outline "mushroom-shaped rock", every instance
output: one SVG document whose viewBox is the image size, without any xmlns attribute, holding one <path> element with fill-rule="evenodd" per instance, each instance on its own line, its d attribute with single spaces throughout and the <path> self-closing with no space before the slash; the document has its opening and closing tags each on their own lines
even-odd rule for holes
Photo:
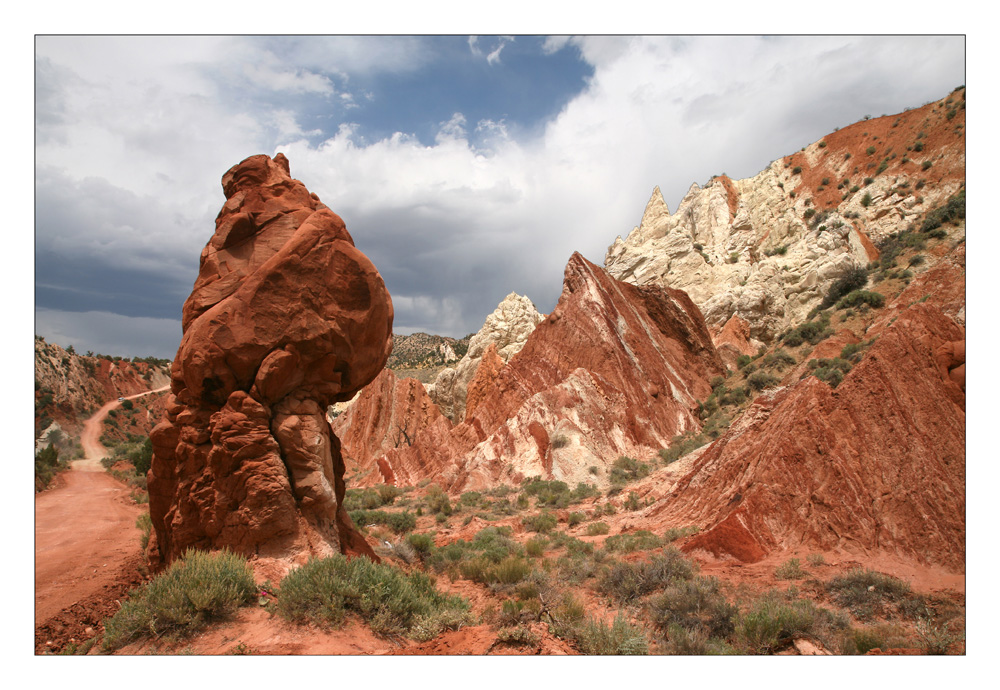
<svg viewBox="0 0 1000 690">
<path fill-rule="evenodd" d="M 166 418 L 151 432 L 154 457 L 148 480 L 151 516 L 155 532 L 153 557 L 166 564 L 189 547 L 228 548 L 241 553 L 281 556 L 304 552 L 319 554 L 355 549 L 371 554 L 342 509 L 344 467 L 337 438 L 332 434 L 324 412 L 330 403 L 347 400 L 379 374 L 392 348 L 392 302 L 381 277 L 371 261 L 356 248 L 342 220 L 290 175 L 286 157 L 252 156 L 229 170 L 221 180 L 227 200 L 216 220 L 216 231 L 202 252 L 199 276 L 183 309 L 183 337 L 171 370 L 174 399 Z"/>
</svg>

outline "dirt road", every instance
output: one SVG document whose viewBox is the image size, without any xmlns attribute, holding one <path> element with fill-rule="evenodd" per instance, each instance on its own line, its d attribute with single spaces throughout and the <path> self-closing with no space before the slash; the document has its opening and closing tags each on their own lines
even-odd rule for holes
<svg viewBox="0 0 1000 690">
<path fill-rule="evenodd" d="M 35 500 L 35 609 L 36 639 L 41 626 L 45 635 L 58 637 L 58 632 L 73 624 L 67 610 L 82 602 L 88 602 L 84 609 L 104 609 L 94 598 L 111 598 L 110 603 L 136 581 L 141 558 L 139 542 L 140 532 L 134 522 L 145 509 L 132 501 L 129 489 L 103 471 L 100 461 L 108 452 L 100 443 L 101 423 L 110 410 L 120 405 L 120 401 L 111 401 L 85 422 L 81 440 L 86 459 L 73 462 L 71 470 L 60 474 L 53 483 L 53 488 L 37 494 Z M 61 620 L 49 622 L 54 617 Z"/>
</svg>

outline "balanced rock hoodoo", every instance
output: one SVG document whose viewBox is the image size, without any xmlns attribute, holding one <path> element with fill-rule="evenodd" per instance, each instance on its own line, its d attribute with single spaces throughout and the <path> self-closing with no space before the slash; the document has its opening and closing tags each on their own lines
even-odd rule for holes
<svg viewBox="0 0 1000 690">
<path fill-rule="evenodd" d="M 254 155 L 230 169 L 222 178 L 226 201 L 217 218 L 215 233 L 202 253 L 199 275 L 183 309 L 183 337 L 172 367 L 173 400 L 166 417 L 151 433 L 154 456 L 148 479 L 151 516 L 155 533 L 151 558 L 167 563 L 190 547 L 229 548 L 240 553 L 280 557 L 302 553 L 371 552 L 342 509 L 344 468 L 339 443 L 325 418 L 328 404 L 349 399 L 379 374 L 391 351 L 393 310 L 390 297 L 376 268 L 355 246 L 342 220 L 290 175 L 287 158 Z"/>
</svg>

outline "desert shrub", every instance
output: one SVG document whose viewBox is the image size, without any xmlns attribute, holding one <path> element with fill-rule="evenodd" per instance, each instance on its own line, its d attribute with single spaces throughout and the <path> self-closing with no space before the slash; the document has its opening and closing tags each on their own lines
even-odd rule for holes
<svg viewBox="0 0 1000 690">
<path fill-rule="evenodd" d="M 501 628 L 497 633 L 496 641 L 502 644 L 519 646 L 526 645 L 533 646 L 539 644 L 539 637 L 528 628 L 523 626 Z"/>
<path fill-rule="evenodd" d="M 854 356 L 866 349 L 871 343 L 871 341 L 868 342 L 854 343 L 849 343 L 843 347 L 840 354 L 841 359 L 857 362 L 861 357 L 854 357 Z"/>
<path fill-rule="evenodd" d="M 815 566 L 823 565 L 825 562 L 825 557 L 821 554 L 811 554 L 807 556 L 807 561 L 810 565 Z"/>
<path fill-rule="evenodd" d="M 373 488 L 364 488 L 360 489 L 346 489 L 343 504 L 345 509 L 349 512 L 363 510 L 367 511 L 376 509 L 383 505 L 382 499 L 378 492 Z"/>
<path fill-rule="evenodd" d="M 570 512 L 567 519 L 567 523 L 568 527 L 573 527 L 577 525 L 582 523 L 586 518 L 585 514 L 578 512 Z"/>
<path fill-rule="evenodd" d="M 669 465 L 693 450 L 707 443 L 708 439 L 703 434 L 694 434 L 690 432 L 689 433 L 677 435 L 672 439 L 668 448 L 661 449 L 658 454 L 661 459 L 665 464 Z"/>
<path fill-rule="evenodd" d="M 598 577 L 597 590 L 621 602 L 625 603 L 635 600 L 669 584 L 674 580 L 690 579 L 694 575 L 695 567 L 675 547 L 667 547 L 662 554 L 653 555 L 648 561 L 628 562 L 615 562 L 604 569 Z"/>
<path fill-rule="evenodd" d="M 795 166 L 792 170 L 792 174 L 800 174 L 802 170 L 801 166 Z"/>
<path fill-rule="evenodd" d="M 866 304 L 874 308 L 880 308 L 884 305 L 885 297 L 881 294 L 876 292 L 864 290 L 854 290 L 839 300 L 836 305 L 836 309 L 842 309 L 856 307 L 862 304 Z"/>
<path fill-rule="evenodd" d="M 639 530 L 635 532 L 620 534 L 608 537 L 604 542 L 604 548 L 610 552 L 627 553 L 640 550 L 647 550 L 656 548 L 662 545 L 662 540 L 654 534 L 646 530 Z"/>
<path fill-rule="evenodd" d="M 925 655 L 944 655 L 949 653 L 953 647 L 964 639 L 964 635 L 950 631 L 950 623 L 935 624 L 930 620 L 925 619 L 917 623 L 916 631 L 921 643 L 921 649 Z"/>
<path fill-rule="evenodd" d="M 137 528 L 140 529 L 141 535 L 140 540 L 141 546 L 141 550 L 145 553 L 150 537 L 152 529 L 152 524 L 149 512 L 148 511 L 140 514 L 135 523 Z"/>
<path fill-rule="evenodd" d="M 829 313 L 822 313 L 819 319 L 807 321 L 797 327 L 786 332 L 781 339 L 784 345 L 791 347 L 797 347 L 804 342 L 808 342 L 813 345 L 817 344 L 834 333 L 829 327 Z"/>
<path fill-rule="evenodd" d="M 667 639 L 662 643 L 656 652 L 668 655 L 698 656 L 711 655 L 729 655 L 737 653 L 725 640 L 718 638 L 711 638 L 701 630 L 692 631 L 677 625 L 670 625 L 667 631 Z"/>
<path fill-rule="evenodd" d="M 573 640 L 583 654 L 594 655 L 645 655 L 649 653 L 648 639 L 642 629 L 628 622 L 620 612 L 610 626 L 597 619 L 589 619 L 569 630 L 560 630 L 562 636 Z"/>
<path fill-rule="evenodd" d="M 762 370 L 761 371 L 757 371 L 747 377 L 747 382 L 754 390 L 761 390 L 778 385 L 780 381 L 778 378 Z"/>
<path fill-rule="evenodd" d="M 558 521 L 555 515 L 546 511 L 537 514 L 523 517 L 521 521 L 525 528 L 531 531 L 542 533 L 551 532 L 556 526 Z"/>
<path fill-rule="evenodd" d="M 841 298 L 851 292 L 865 287 L 868 279 L 868 272 L 866 268 L 858 266 L 853 266 L 845 273 L 834 281 L 828 291 L 821 303 L 820 309 L 825 309 L 836 303 Z"/>
<path fill-rule="evenodd" d="M 764 356 L 761 360 L 761 364 L 762 368 L 775 368 L 779 370 L 783 369 L 788 366 L 796 364 L 796 359 L 790 354 L 783 349 L 779 348 L 772 353 Z"/>
<path fill-rule="evenodd" d="M 356 510 L 349 513 L 351 520 L 359 527 L 374 524 L 387 526 L 395 532 L 400 534 L 405 533 L 415 528 L 416 524 L 416 516 L 408 511 L 396 512 L 389 512 L 377 510 Z"/>
<path fill-rule="evenodd" d="M 539 536 L 528 539 L 525 543 L 525 550 L 528 556 L 533 557 L 541 557 L 544 553 L 545 549 L 548 544 L 548 540 Z"/>
<path fill-rule="evenodd" d="M 678 539 L 690 536 L 698 532 L 700 528 L 693 526 L 689 526 L 685 527 L 676 527 L 668 529 L 664 534 L 663 540 L 666 545 Z"/>
<path fill-rule="evenodd" d="M 735 628 L 737 644 L 746 654 L 770 654 L 781 644 L 797 633 L 810 633 L 816 622 L 816 610 L 814 605 L 807 601 L 797 600 L 786 602 L 772 596 L 762 598 L 753 602 L 748 611 L 739 616 Z"/>
<path fill-rule="evenodd" d="M 738 609 L 727 601 L 720 591 L 719 581 L 715 578 L 698 577 L 688 580 L 680 580 L 671 584 L 661 593 L 651 598 L 647 605 L 650 620 L 660 631 L 667 632 L 674 625 L 692 632 L 702 632 L 707 637 L 726 637 L 733 632 Z"/>
<path fill-rule="evenodd" d="M 449 497 L 439 485 L 435 484 L 431 484 L 428 488 L 425 497 L 429 510 L 433 513 L 446 516 L 451 515 L 453 512 Z"/>
<path fill-rule="evenodd" d="M 551 446 L 553 449 L 557 449 L 565 447 L 570 444 L 570 439 L 564 435 L 557 435 L 551 438 Z"/>
<path fill-rule="evenodd" d="M 609 526 L 603 522 L 597 522 L 588 524 L 586 531 L 586 536 L 596 536 L 606 534 L 609 532 Z"/>
<path fill-rule="evenodd" d="M 951 197 L 944 205 L 937 208 L 928 213 L 919 230 L 924 233 L 928 233 L 938 228 L 945 223 L 952 222 L 965 218 L 965 190 L 963 189 Z"/>
<path fill-rule="evenodd" d="M 738 368 L 742 369 L 752 361 L 752 357 L 749 355 L 739 355 L 737 359 L 737 364 Z"/>
<path fill-rule="evenodd" d="M 197 631 L 210 621 L 229 615 L 241 606 L 252 602 L 256 591 L 253 574 L 245 558 L 226 551 L 211 553 L 189 550 L 163 573 L 145 585 L 133 591 L 116 614 L 105 622 L 105 633 L 102 644 L 105 651 L 112 651 L 144 636 L 158 637 L 166 633 L 184 634 Z"/>
<path fill-rule="evenodd" d="M 775 577 L 780 580 L 800 579 L 806 575 L 802 569 L 798 558 L 792 558 L 779 565 L 775 570 Z"/>
<path fill-rule="evenodd" d="M 910 592 L 910 585 L 904 581 L 871 570 L 858 568 L 831 580 L 826 586 L 835 603 L 850 610 L 858 619 L 865 619 L 881 611 L 887 602 L 902 602 Z"/>
<path fill-rule="evenodd" d="M 843 655 L 863 655 L 876 648 L 885 649 L 895 646 L 901 642 L 894 633 L 892 629 L 887 626 L 880 625 L 878 626 L 868 626 L 860 628 L 849 628 L 842 632 L 838 642 L 839 650 Z"/>
<path fill-rule="evenodd" d="M 56 474 L 66 466 L 65 462 L 59 460 L 59 453 L 54 445 L 50 445 L 40 451 L 35 457 L 35 491 L 38 492 L 46 488 Z"/>
<path fill-rule="evenodd" d="M 405 575 L 393 567 L 375 563 L 364 558 L 349 559 L 339 554 L 327 558 L 310 560 L 307 564 L 289 573 L 281 583 L 277 598 L 276 611 L 283 617 L 293 622 L 308 621 L 323 625 L 338 625 L 348 611 L 359 614 L 376 633 L 409 635 L 427 639 L 446 627 L 456 627 L 467 620 L 468 603 L 459 597 L 439 593 L 432 578 L 420 571 Z"/>
<path fill-rule="evenodd" d="M 407 543 L 411 546 L 420 558 L 423 559 L 430 555 L 434 548 L 434 543 L 433 534 L 427 533 L 409 533 L 406 538 Z"/>
<path fill-rule="evenodd" d="M 647 476 L 652 471 L 648 464 L 626 456 L 620 456 L 611 467 L 610 478 L 612 485 L 616 485 L 620 486 Z"/>
<path fill-rule="evenodd" d="M 783 256 L 787 253 L 788 245 L 780 245 L 782 246 L 775 247 L 768 249 L 764 252 L 766 256 L 772 256 L 779 255 Z"/>
<path fill-rule="evenodd" d="M 532 565 L 521 556 L 513 555 L 495 563 L 483 556 L 460 562 L 458 569 L 462 576 L 468 579 L 488 585 L 512 585 L 522 581 L 532 572 Z"/>
<path fill-rule="evenodd" d="M 929 160 L 925 160 L 922 164 L 920 169 L 925 171 L 932 167 L 933 163 Z"/>
</svg>

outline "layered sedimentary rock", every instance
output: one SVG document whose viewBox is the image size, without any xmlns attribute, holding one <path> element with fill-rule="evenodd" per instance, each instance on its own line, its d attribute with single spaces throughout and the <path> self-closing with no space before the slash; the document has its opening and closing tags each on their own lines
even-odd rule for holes
<svg viewBox="0 0 1000 690">
<path fill-rule="evenodd" d="M 835 389 L 812 376 L 759 397 L 736 423 L 697 460 L 692 470 L 649 516 L 653 520 L 702 526 L 702 531 L 684 546 L 689 550 L 701 549 L 722 557 L 754 561 L 777 549 L 839 550 L 850 553 L 884 553 L 964 570 L 965 512 L 965 450 L 964 329 L 933 305 L 917 303 L 898 311 L 893 322 L 868 332 L 874 340 L 864 357 Z"/>
<path fill-rule="evenodd" d="M 718 331 L 735 313 L 750 324 L 752 338 L 767 343 L 790 326 L 798 326 L 821 301 L 834 281 L 855 266 L 864 266 L 877 257 L 876 242 L 894 232 L 906 229 L 919 215 L 937 207 L 965 183 L 964 88 L 941 101 L 897 115 L 859 122 L 833 133 L 797 153 L 777 160 L 753 178 L 733 181 L 724 175 L 713 178 L 704 188 L 694 184 L 672 214 L 655 188 L 638 227 L 609 246 L 604 266 L 614 277 L 636 284 L 658 284 L 685 290 L 701 309 L 712 332 Z"/>
<path fill-rule="evenodd" d="M 388 450 L 410 446 L 422 429 L 441 420 L 450 428 L 450 424 L 427 394 L 422 383 L 414 378 L 398 379 L 390 369 L 384 369 L 374 381 L 363 389 L 351 405 L 331 422 L 331 429 L 341 441 L 345 467 L 352 483 L 362 486 L 393 481 L 393 477 L 386 464 L 380 461 Z"/>
<path fill-rule="evenodd" d="M 285 555 L 298 552 L 322 553 L 368 549 L 340 505 L 344 493 L 343 466 L 338 439 L 331 432 L 324 412 L 331 403 L 348 399 L 380 373 L 391 348 L 392 304 L 378 271 L 355 246 L 342 220 L 290 175 L 286 157 L 252 156 L 230 169 L 222 178 L 226 201 L 217 218 L 215 233 L 202 253 L 199 275 L 183 310 L 183 337 L 172 367 L 173 402 L 164 421 L 151 434 L 154 456 L 148 482 L 156 551 L 160 562 L 170 561 L 189 547 L 227 547 L 244 554 Z"/>
<path fill-rule="evenodd" d="M 465 417 L 466 398 L 469 385 L 475 376 L 483 355 L 490 344 L 495 344 L 497 354 L 503 362 L 507 361 L 523 347 L 528 337 L 544 317 L 527 297 L 510 293 L 486 319 L 483 326 L 470 340 L 468 351 L 454 368 L 447 368 L 439 373 L 429 393 L 442 412 L 454 422 L 462 422 Z"/>
<path fill-rule="evenodd" d="M 390 450 L 384 460 L 397 483 L 404 484 L 432 478 L 451 490 L 486 487 L 501 482 L 516 482 L 526 476 L 606 483 L 609 466 L 621 455 L 645 457 L 666 446 L 676 434 L 699 428 L 698 401 L 710 395 L 709 379 L 722 373 L 722 363 L 698 309 L 683 292 L 654 286 L 637 287 L 611 278 L 605 271 L 575 253 L 566 267 L 563 292 L 553 312 L 533 330 L 522 349 L 504 365 L 492 346 L 485 351 L 474 384 L 469 387 L 469 411 L 464 421 L 453 428 L 439 420 L 418 433 L 412 446 Z"/>
</svg>

